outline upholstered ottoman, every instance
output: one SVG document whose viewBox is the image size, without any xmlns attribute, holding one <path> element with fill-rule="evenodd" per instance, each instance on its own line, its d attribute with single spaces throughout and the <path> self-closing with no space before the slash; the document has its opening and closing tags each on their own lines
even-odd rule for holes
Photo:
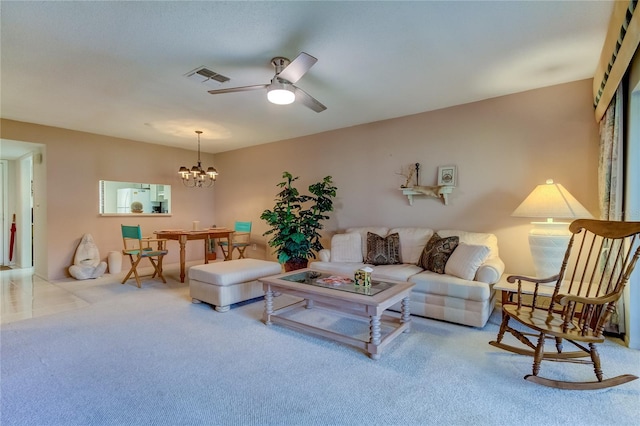
<svg viewBox="0 0 640 426">
<path fill-rule="evenodd" d="M 246 258 L 206 264 L 191 267 L 188 272 L 190 294 L 193 303 L 205 302 L 215 306 L 217 312 L 227 312 L 232 304 L 264 296 L 263 286 L 257 279 L 282 273 L 281 265 L 277 262 Z"/>
</svg>

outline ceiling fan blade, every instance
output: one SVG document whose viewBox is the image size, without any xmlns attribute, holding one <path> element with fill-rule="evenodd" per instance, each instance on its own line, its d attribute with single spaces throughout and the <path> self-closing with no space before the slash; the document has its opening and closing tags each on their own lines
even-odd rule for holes
<svg viewBox="0 0 640 426">
<path fill-rule="evenodd" d="M 241 86 L 243 87 L 227 88 L 223 89 L 209 90 L 208 93 L 213 94 L 229 93 L 236 92 L 250 91 L 253 90 L 264 89 L 268 87 L 268 84 L 261 84 L 263 85 Z"/>
<path fill-rule="evenodd" d="M 318 113 L 323 111 L 328 108 L 308 94 L 300 88 L 294 86 L 295 89 L 296 101 L 300 102 L 309 108 Z"/>
<path fill-rule="evenodd" d="M 278 78 L 283 79 L 291 83 L 295 83 L 317 62 L 316 58 L 302 51 L 293 61 L 278 74 Z"/>
</svg>

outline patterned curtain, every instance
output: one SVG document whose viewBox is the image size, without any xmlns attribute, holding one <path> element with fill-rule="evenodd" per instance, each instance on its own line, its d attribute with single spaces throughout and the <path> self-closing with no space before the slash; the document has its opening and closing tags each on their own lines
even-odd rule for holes
<svg viewBox="0 0 640 426">
<path fill-rule="evenodd" d="M 623 217 L 623 166 L 624 162 L 623 153 L 623 85 L 620 84 L 600 123 L 600 149 L 598 173 L 598 183 L 600 210 L 600 219 L 605 220 L 621 221 Z M 623 298 L 621 298 L 606 330 L 618 334 L 624 333 L 624 305 Z"/>
</svg>

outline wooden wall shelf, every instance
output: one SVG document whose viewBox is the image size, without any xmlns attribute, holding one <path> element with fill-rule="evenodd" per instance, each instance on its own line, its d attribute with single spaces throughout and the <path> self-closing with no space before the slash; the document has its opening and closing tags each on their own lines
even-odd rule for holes
<svg viewBox="0 0 640 426">
<path fill-rule="evenodd" d="M 454 186 L 441 186 L 438 190 L 438 195 L 426 194 L 423 192 L 417 191 L 412 188 L 400 188 L 403 194 L 407 196 L 410 205 L 413 206 L 413 196 L 424 196 L 434 198 L 438 198 L 442 200 L 445 205 L 448 205 L 448 194 L 453 193 Z"/>
</svg>

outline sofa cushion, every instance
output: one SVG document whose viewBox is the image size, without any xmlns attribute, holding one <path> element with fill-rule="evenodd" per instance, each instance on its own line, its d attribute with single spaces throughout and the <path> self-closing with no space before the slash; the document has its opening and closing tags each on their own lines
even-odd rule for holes
<svg viewBox="0 0 640 426">
<path fill-rule="evenodd" d="M 388 265 L 381 265 L 373 266 L 372 279 L 377 281 L 384 280 L 389 280 L 405 282 L 409 280 L 411 276 L 422 272 L 422 268 L 414 264 L 402 263 L 404 264 Z"/>
<path fill-rule="evenodd" d="M 418 264 L 421 268 L 441 274 L 445 274 L 445 266 L 449 258 L 457 246 L 459 241 L 458 237 L 454 236 L 445 238 L 442 238 L 435 232 L 424 248 Z"/>
<path fill-rule="evenodd" d="M 331 240 L 330 262 L 363 262 L 362 249 L 362 241 L 360 233 L 346 233 L 344 234 L 335 234 Z"/>
<path fill-rule="evenodd" d="M 361 263 L 341 262 L 343 263 L 334 262 L 314 261 L 309 264 L 310 269 L 327 273 L 348 277 L 353 277 L 356 271 L 365 266 L 370 266 L 373 270 L 372 275 L 372 279 L 377 281 L 384 280 L 388 280 L 406 282 L 414 275 L 423 271 L 421 267 L 411 264 L 381 265 L 374 266 Z"/>
<path fill-rule="evenodd" d="M 400 240 L 400 248 L 401 262 L 417 265 L 419 261 L 422 252 L 425 246 L 433 234 L 433 230 L 429 228 L 413 227 L 400 227 L 396 228 L 392 228 L 389 232 L 389 234 L 398 233 Z"/>
<path fill-rule="evenodd" d="M 400 242 L 398 233 L 391 234 L 385 237 L 369 232 L 367 235 L 367 255 L 364 262 L 374 265 L 391 265 L 400 263 Z"/>
<path fill-rule="evenodd" d="M 473 280 L 478 269 L 484 262 L 490 254 L 490 250 L 487 246 L 467 244 L 460 242 L 449 258 L 445 267 L 445 273 L 451 275 L 468 280 Z"/>
<path fill-rule="evenodd" d="M 320 271 L 343 276 L 348 277 L 353 277 L 356 270 L 360 269 L 367 265 L 361 262 L 334 262 L 318 261 L 314 261 L 309 263 L 309 268 L 313 270 Z"/>
<path fill-rule="evenodd" d="M 344 232 L 349 233 L 358 233 L 361 235 L 362 247 L 362 258 L 365 259 L 367 255 L 367 236 L 368 232 L 371 232 L 385 238 L 389 231 L 389 228 L 385 227 L 353 227 L 348 229 Z"/>
<path fill-rule="evenodd" d="M 457 230 L 441 230 L 436 232 L 442 237 L 458 236 L 461 243 L 486 246 L 490 249 L 490 255 L 487 257 L 499 257 L 498 244 L 497 238 L 494 234 L 488 233 L 483 233 L 469 232 Z"/>
</svg>

